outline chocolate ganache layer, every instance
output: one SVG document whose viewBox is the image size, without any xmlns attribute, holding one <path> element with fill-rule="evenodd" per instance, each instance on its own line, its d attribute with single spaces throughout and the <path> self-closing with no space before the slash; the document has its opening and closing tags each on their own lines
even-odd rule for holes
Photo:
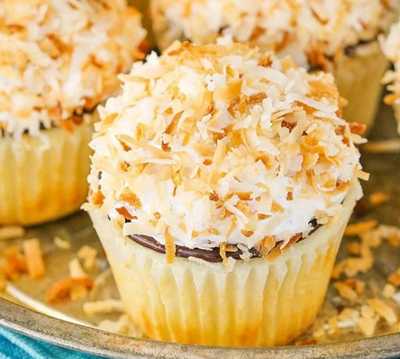
<svg viewBox="0 0 400 359">
<path fill-rule="evenodd" d="M 190 248 L 177 245 L 175 255 L 176 257 L 187 258 L 191 257 L 203 260 L 212 263 L 219 263 L 223 261 L 219 247 L 213 248 L 212 250 L 208 250 L 196 248 Z M 167 253 L 164 245 L 158 242 L 154 238 L 143 235 L 133 235 L 128 237 L 134 241 L 134 242 L 144 247 L 162 254 Z M 232 258 L 236 260 L 243 260 L 243 251 L 236 245 L 230 245 L 230 250 L 225 253 L 227 258 Z M 251 259 L 256 258 L 261 258 L 262 256 L 261 252 L 255 248 L 247 249 Z M 313 234 L 321 226 L 318 225 L 316 220 L 312 220 L 310 224 L 313 228 L 309 235 Z M 297 243 L 305 238 L 301 236 L 297 236 Z M 280 246 L 283 242 L 276 242 L 275 248 Z"/>
</svg>

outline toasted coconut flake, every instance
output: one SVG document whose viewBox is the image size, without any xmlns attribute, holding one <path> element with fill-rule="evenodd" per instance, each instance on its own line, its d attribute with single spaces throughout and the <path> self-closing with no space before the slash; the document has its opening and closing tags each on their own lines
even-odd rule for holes
<svg viewBox="0 0 400 359">
<path fill-rule="evenodd" d="M 69 241 L 58 236 L 57 236 L 55 237 L 54 237 L 53 241 L 57 248 L 64 250 L 68 250 L 71 249 L 71 245 L 70 241 Z"/>
<path fill-rule="evenodd" d="M 0 240 L 7 240 L 11 239 L 22 238 L 25 234 L 25 230 L 23 227 L 19 226 L 8 226 L 4 227 L 0 227 Z"/>
<path fill-rule="evenodd" d="M 80 263 L 78 258 L 73 258 L 69 263 L 69 271 L 71 278 L 82 278 L 87 277 L 87 275 L 83 269 Z"/>
<path fill-rule="evenodd" d="M 383 296 L 388 299 L 393 297 L 396 291 L 395 287 L 394 286 L 390 284 L 386 284 L 383 290 Z"/>
<path fill-rule="evenodd" d="M 335 265 L 332 275 L 332 278 L 337 279 L 344 274 L 348 277 L 353 277 L 360 273 L 365 273 L 369 271 L 373 266 L 374 260 L 372 253 L 369 247 L 364 244 L 361 249 L 360 257 L 356 258 L 347 258 L 341 261 Z"/>
<path fill-rule="evenodd" d="M 357 242 L 349 242 L 346 247 L 349 254 L 359 256 L 361 253 L 361 244 Z"/>
<path fill-rule="evenodd" d="M 363 335 L 367 337 L 371 337 L 374 335 L 376 328 L 376 327 L 378 320 L 377 318 L 361 317 L 358 322 L 358 326 Z"/>
<path fill-rule="evenodd" d="M 378 315 L 384 319 L 390 325 L 394 325 L 397 321 L 397 316 L 394 310 L 382 300 L 380 299 L 375 298 L 373 299 L 368 300 L 368 304 L 375 310 Z"/>
<path fill-rule="evenodd" d="M 81 247 L 77 254 L 79 259 L 83 262 L 83 266 L 87 271 L 91 271 L 95 268 L 96 264 L 96 260 L 98 253 L 96 249 L 90 246 L 86 245 L 82 247 Z"/>
<path fill-rule="evenodd" d="M 23 249 L 27 265 L 28 273 L 32 279 L 36 279 L 44 276 L 45 272 L 45 267 L 41 248 L 40 243 L 38 239 L 32 239 L 23 241 Z"/>
<path fill-rule="evenodd" d="M 351 123 L 350 124 L 350 129 L 353 134 L 362 135 L 364 134 L 367 128 L 366 124 L 359 123 L 355 122 Z"/>
<path fill-rule="evenodd" d="M 99 325 L 99 329 L 109 332 L 121 335 L 125 335 L 135 337 L 141 337 L 142 335 L 133 324 L 130 320 L 128 315 L 124 314 L 122 315 L 121 315 L 117 321 L 106 320 L 102 321 Z"/>
<path fill-rule="evenodd" d="M 389 275 L 388 280 L 388 282 L 396 287 L 400 287 L 400 272 L 398 271 L 395 272 Z"/>
<path fill-rule="evenodd" d="M 377 207 L 388 202 L 390 199 L 390 197 L 388 193 L 378 191 L 373 193 L 369 196 L 369 202 L 370 202 L 372 206 Z"/>
<path fill-rule="evenodd" d="M 372 219 L 370 220 L 358 223 L 348 225 L 345 231 L 345 235 L 348 236 L 358 236 L 375 228 L 378 224 L 379 223 L 375 220 Z"/>
<path fill-rule="evenodd" d="M 27 273 L 27 266 L 26 259 L 22 252 L 20 246 L 10 246 L 5 249 L 3 253 L 5 257 L 5 261 L 3 270 L 7 279 L 14 280 L 18 278 L 22 274 Z"/>
<path fill-rule="evenodd" d="M 364 171 L 360 170 L 358 170 L 357 173 L 358 178 L 365 181 L 369 181 L 370 177 L 370 174 Z"/>
<path fill-rule="evenodd" d="M 84 288 L 86 290 L 92 289 L 93 285 L 93 280 L 87 277 L 81 278 L 75 278 L 67 277 L 56 282 L 49 288 L 46 295 L 48 303 L 52 304 L 62 300 L 71 299 L 71 293 L 73 293 L 74 288 L 78 288 L 79 293 L 78 294 L 79 299 L 81 298 L 80 296 L 82 293 L 80 288 Z M 75 296 L 77 293 L 75 291 Z"/>
<path fill-rule="evenodd" d="M 100 207 L 103 205 L 104 201 L 104 196 L 102 192 L 100 191 L 97 191 L 93 192 L 90 198 L 91 203 L 96 206 L 99 207 Z"/>
<path fill-rule="evenodd" d="M 352 302 L 356 300 L 357 299 L 357 295 L 355 291 L 349 286 L 341 282 L 336 282 L 335 284 L 335 288 L 336 288 L 338 292 L 341 297 L 348 300 Z"/>
<path fill-rule="evenodd" d="M 86 314 L 90 316 L 94 315 L 103 314 L 109 314 L 118 312 L 123 313 L 124 309 L 122 302 L 119 300 L 111 299 L 106 300 L 93 302 L 87 302 L 83 304 L 83 309 L 85 313 Z"/>
</svg>

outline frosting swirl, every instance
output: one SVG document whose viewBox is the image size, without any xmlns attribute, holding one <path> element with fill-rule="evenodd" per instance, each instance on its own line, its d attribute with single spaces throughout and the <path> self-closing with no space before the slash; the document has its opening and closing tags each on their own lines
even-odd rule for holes
<svg viewBox="0 0 400 359">
<path fill-rule="evenodd" d="M 140 14 L 133 8 L 127 6 L 125 0 L 107 0 L 103 1 L 85 0 L 79 1 L 57 0 L 2 0 L 0 6 L 0 131 L 18 136 L 24 133 L 37 134 L 41 127 L 62 126 L 69 125 L 68 121 L 79 122 L 78 118 L 84 111 L 90 110 L 115 92 L 119 85 L 117 74 L 129 70 L 134 59 L 142 56 L 139 46 L 144 38 L 145 32 L 140 23 Z"/>
<path fill-rule="evenodd" d="M 316 226 L 326 224 L 339 210 L 356 177 L 363 177 L 356 144 L 363 141 L 340 116 L 340 99 L 332 75 L 322 72 L 311 74 L 299 67 L 289 58 L 279 60 L 272 55 L 241 44 L 197 46 L 186 43 L 175 43 L 160 57 L 153 53 L 142 63 L 136 63 L 129 75 L 122 76 L 123 90 L 121 95 L 108 101 L 105 107 L 100 108 L 101 121 L 96 125 L 96 135 L 90 146 L 94 149 L 90 182 L 91 191 L 87 208 L 99 208 L 114 222 L 122 228 L 124 235 L 146 235 L 165 245 L 167 254 L 177 245 L 189 248 L 212 249 L 223 246 L 227 251 L 230 244 L 249 249 L 257 247 L 264 254 L 279 242 L 283 246 L 310 233 Z"/>
</svg>

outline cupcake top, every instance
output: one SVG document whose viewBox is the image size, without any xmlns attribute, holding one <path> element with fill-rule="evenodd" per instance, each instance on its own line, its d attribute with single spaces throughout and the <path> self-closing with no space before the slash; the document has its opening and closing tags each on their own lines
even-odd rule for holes
<svg viewBox="0 0 400 359">
<path fill-rule="evenodd" d="M 198 46 L 187 43 L 175 43 L 160 58 L 153 52 L 144 63 L 136 63 L 130 74 L 123 76 L 123 91 L 120 96 L 109 100 L 104 108 L 100 108 L 101 121 L 97 125 L 95 137 L 91 144 L 94 152 L 89 180 L 91 187 L 88 208 L 98 207 L 117 225 L 121 226 L 124 235 L 147 235 L 166 247 L 167 255 L 176 246 L 209 250 L 227 245 L 239 245 L 246 249 L 259 248 L 264 254 L 278 243 L 283 247 L 307 235 L 319 225 L 325 224 L 337 213 L 356 178 L 364 176 L 359 161 L 360 156 L 355 144 L 363 141 L 358 134 L 340 117 L 339 96 L 332 76 L 322 72 L 311 74 L 288 58 L 279 60 L 267 53 L 240 44 Z M 358 126 L 352 128 L 357 133 Z"/>
<path fill-rule="evenodd" d="M 382 47 L 385 54 L 394 64 L 394 71 L 388 71 L 385 76 L 384 81 L 385 83 L 389 84 L 388 89 L 392 94 L 387 95 L 385 99 L 385 103 L 392 105 L 400 105 L 400 22 L 392 26 L 391 30 L 388 37 L 382 43 Z"/>
<path fill-rule="evenodd" d="M 134 58 L 144 58 L 139 48 L 145 36 L 145 32 L 140 23 L 140 14 L 133 8 L 127 6 L 125 0 L 106 0 L 102 1 L 88 0 L 2 0 L 0 4 L 0 132 L 17 136 L 23 133 L 37 134 L 40 129 L 55 126 L 64 126 L 71 127 L 71 121 L 79 122 L 78 117 L 84 112 L 93 110 L 95 106 L 115 92 L 119 85 L 116 74 L 129 70 Z"/>
<path fill-rule="evenodd" d="M 328 58 L 344 51 L 347 47 L 375 40 L 378 34 L 386 30 L 393 20 L 394 10 L 398 5 L 397 0 L 262 0 L 249 0 L 245 1 L 231 0 L 152 0 L 152 8 L 155 31 L 158 35 L 159 44 L 163 49 L 170 44 L 173 40 L 183 38 L 202 44 L 213 42 L 220 36 L 229 35 L 236 41 L 249 43 L 284 54 L 291 54 L 300 65 L 308 64 L 326 67 Z"/>
</svg>

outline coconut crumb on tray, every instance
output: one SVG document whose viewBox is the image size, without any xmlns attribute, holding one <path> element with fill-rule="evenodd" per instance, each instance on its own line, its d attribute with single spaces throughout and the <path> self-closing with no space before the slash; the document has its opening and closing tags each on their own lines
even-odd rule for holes
<svg viewBox="0 0 400 359">
<path fill-rule="evenodd" d="M 348 256 L 337 262 L 333 272 L 332 283 L 338 297 L 332 296 L 330 301 L 335 301 L 336 307 L 331 315 L 321 321 L 317 320 L 311 331 L 315 344 L 329 342 L 337 338 L 345 338 L 351 335 L 370 337 L 378 334 L 400 332 L 400 326 L 399 318 L 400 314 L 400 268 L 390 274 L 387 278 L 385 283 L 375 283 L 373 278 L 366 275 L 372 268 L 376 260 L 374 252 L 384 244 L 392 248 L 397 248 L 397 238 L 400 238 L 400 227 L 380 225 L 374 220 L 368 220 L 349 225 L 348 232 L 358 238 L 359 242 L 349 242 L 346 247 Z"/>
<path fill-rule="evenodd" d="M 124 312 L 124 308 L 122 302 L 119 300 L 113 299 L 109 299 L 107 300 L 92 302 L 88 302 L 84 303 L 83 307 L 83 311 L 88 315 L 90 316 L 96 314 L 105 314 L 119 312 L 119 313 Z"/>
<path fill-rule="evenodd" d="M 0 227 L 0 240 L 16 239 L 21 238 L 25 235 L 25 230 L 23 227 L 19 226 L 3 226 L 5 227 Z"/>
</svg>

